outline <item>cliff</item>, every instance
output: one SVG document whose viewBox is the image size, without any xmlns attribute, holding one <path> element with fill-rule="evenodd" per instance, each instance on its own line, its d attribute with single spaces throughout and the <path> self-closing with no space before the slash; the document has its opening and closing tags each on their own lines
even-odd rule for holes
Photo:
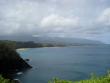
<svg viewBox="0 0 110 83">
<path fill-rule="evenodd" d="M 0 43 L 0 74 L 4 74 L 2 75 L 7 74 L 5 75 L 9 74 L 24 70 L 24 69 L 31 68 L 31 66 L 22 59 L 19 55 L 14 48 L 10 47 L 12 46 L 5 43 Z"/>
</svg>

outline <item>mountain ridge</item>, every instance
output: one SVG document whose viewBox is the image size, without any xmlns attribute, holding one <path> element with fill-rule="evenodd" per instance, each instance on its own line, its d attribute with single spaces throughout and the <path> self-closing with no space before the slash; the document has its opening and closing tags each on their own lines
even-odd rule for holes
<svg viewBox="0 0 110 83">
<path fill-rule="evenodd" d="M 0 40 L 6 40 L 19 41 L 24 41 L 22 42 L 27 41 L 32 41 L 36 43 L 50 43 L 54 44 L 58 43 L 65 44 L 105 44 L 99 41 L 86 39 L 80 38 L 69 38 L 55 37 L 39 37 L 25 36 L 5 36 L 7 37 L 0 36 Z"/>
</svg>

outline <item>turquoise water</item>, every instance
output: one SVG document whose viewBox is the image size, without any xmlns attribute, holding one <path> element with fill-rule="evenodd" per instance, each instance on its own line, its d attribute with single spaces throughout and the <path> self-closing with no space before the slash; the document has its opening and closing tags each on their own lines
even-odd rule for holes
<svg viewBox="0 0 110 83">
<path fill-rule="evenodd" d="M 29 64 L 30 64 L 34 67 L 33 68 L 23 73 L 25 74 L 17 76 L 15 77 L 19 79 L 20 79 L 22 83 L 47 83 L 49 79 L 50 80 L 55 77 L 57 77 L 61 79 L 72 80 L 78 80 L 85 79 L 89 78 L 90 74 L 94 72 L 95 73 L 99 75 L 103 75 L 109 68 L 110 70 L 110 47 L 106 46 L 78 46 L 74 47 L 64 47 L 60 48 L 56 47 L 50 48 L 36 48 L 30 49 L 23 51 L 18 51 L 24 59 L 28 58 L 30 59 Z"/>
</svg>

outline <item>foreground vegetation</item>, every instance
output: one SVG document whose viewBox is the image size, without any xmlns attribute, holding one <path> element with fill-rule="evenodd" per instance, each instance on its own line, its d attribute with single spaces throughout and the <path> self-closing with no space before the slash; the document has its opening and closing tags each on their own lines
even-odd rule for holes
<svg viewBox="0 0 110 83">
<path fill-rule="evenodd" d="M 6 79 L 1 76 L 0 77 L 0 83 L 15 83 L 15 82 L 8 79 Z"/>
<path fill-rule="evenodd" d="M 70 81 L 57 79 L 54 79 L 48 82 L 49 83 L 110 83 L 110 72 L 108 72 L 105 76 L 99 77 L 95 75 L 93 75 L 92 74 L 91 79 L 87 80 L 75 81 Z"/>
</svg>

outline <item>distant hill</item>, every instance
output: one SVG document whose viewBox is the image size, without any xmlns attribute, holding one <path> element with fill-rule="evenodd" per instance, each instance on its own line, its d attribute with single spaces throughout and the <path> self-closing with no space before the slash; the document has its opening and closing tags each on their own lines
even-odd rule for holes
<svg viewBox="0 0 110 83">
<path fill-rule="evenodd" d="M 25 36 L 10 36 L 6 37 L 8 36 L 4 37 L 0 36 L 1 41 L 2 40 L 6 40 L 19 41 L 25 42 L 30 41 L 32 41 L 36 43 L 44 44 L 45 43 L 55 45 L 53 44 L 57 44 L 61 45 L 59 44 L 64 45 L 98 45 L 105 44 L 99 41 L 92 40 L 79 38 L 68 38 L 54 37 L 39 37 Z"/>
<path fill-rule="evenodd" d="M 77 38 L 65 38 L 55 37 L 51 37 L 43 38 L 39 37 L 38 39 L 37 37 L 35 42 L 45 43 L 49 43 L 56 44 L 56 43 L 68 45 L 99 45 L 104 44 L 104 43 L 97 41 L 85 39 Z"/>
</svg>

